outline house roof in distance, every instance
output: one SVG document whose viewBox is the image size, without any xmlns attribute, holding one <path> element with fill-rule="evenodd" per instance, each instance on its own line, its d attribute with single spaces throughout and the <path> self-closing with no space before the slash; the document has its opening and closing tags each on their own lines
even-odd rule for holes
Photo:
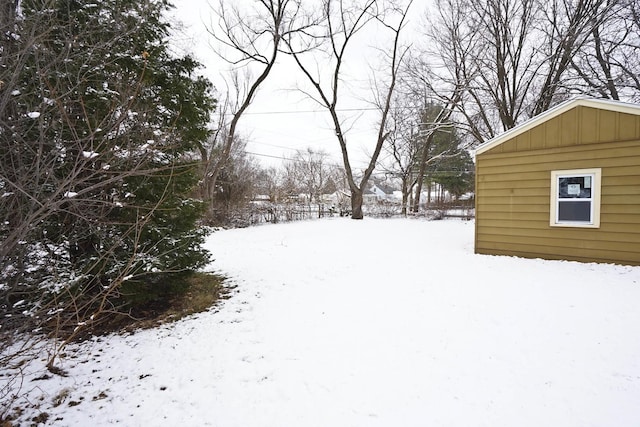
<svg viewBox="0 0 640 427">
<path fill-rule="evenodd" d="M 605 99 L 599 99 L 587 97 L 576 97 L 561 103 L 554 107 L 487 141 L 476 148 L 475 155 L 481 154 L 529 130 L 538 125 L 578 106 L 582 106 L 624 113 L 629 114 L 640 115 L 640 105 L 624 102 Z"/>
</svg>

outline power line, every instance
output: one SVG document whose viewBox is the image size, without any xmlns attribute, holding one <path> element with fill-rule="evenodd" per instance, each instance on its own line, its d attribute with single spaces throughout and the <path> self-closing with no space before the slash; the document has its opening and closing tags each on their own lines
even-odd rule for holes
<svg viewBox="0 0 640 427">
<path fill-rule="evenodd" d="M 243 114 L 250 115 L 266 115 L 289 114 L 296 114 L 319 113 L 323 113 L 327 111 L 325 108 L 321 110 L 306 110 L 272 111 L 252 112 L 248 111 Z M 378 111 L 380 108 L 372 107 L 367 107 L 365 108 L 353 108 L 337 109 L 336 112 L 351 112 L 374 111 Z M 227 113 L 224 115 L 233 115 L 233 113 Z"/>
<path fill-rule="evenodd" d="M 245 149 L 244 153 L 252 155 L 261 157 L 265 157 L 283 160 L 292 160 L 285 157 L 279 156 L 270 155 L 258 153 L 247 151 Z"/>
<path fill-rule="evenodd" d="M 304 163 L 304 159 L 287 158 L 287 157 L 271 155 L 259 153 L 251 152 L 252 151 L 243 150 L 244 154 L 249 154 L 255 156 L 271 158 L 287 161 L 293 162 Z M 331 161 L 326 165 L 331 166 L 344 167 L 341 163 L 333 161 Z M 366 166 L 361 167 L 364 169 Z"/>
<path fill-rule="evenodd" d="M 273 144 L 257 141 L 251 141 L 251 144 L 264 145 L 278 148 L 296 151 L 300 150 L 297 148 L 290 147 L 279 145 Z"/>
<path fill-rule="evenodd" d="M 263 157 L 272 158 L 286 161 L 304 163 L 304 159 L 289 158 L 281 156 L 270 155 L 266 154 L 258 153 L 253 152 L 244 150 L 244 153 L 256 156 Z M 330 162 L 326 165 L 337 166 L 341 167 L 340 163 Z"/>
</svg>

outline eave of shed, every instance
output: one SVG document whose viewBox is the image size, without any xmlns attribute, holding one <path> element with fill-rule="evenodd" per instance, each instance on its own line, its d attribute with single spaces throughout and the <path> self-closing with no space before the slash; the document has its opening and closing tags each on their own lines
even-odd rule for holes
<svg viewBox="0 0 640 427">
<path fill-rule="evenodd" d="M 581 106 L 630 114 L 640 115 L 640 105 L 605 99 L 586 98 L 582 97 L 568 100 L 548 110 L 488 141 L 478 146 L 475 152 L 476 156 L 494 148 L 507 141 L 537 126 L 574 108 Z"/>
</svg>

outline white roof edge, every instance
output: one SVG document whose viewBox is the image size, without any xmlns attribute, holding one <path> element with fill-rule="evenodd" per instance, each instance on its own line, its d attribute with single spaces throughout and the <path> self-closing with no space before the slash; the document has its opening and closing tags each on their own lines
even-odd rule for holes
<svg viewBox="0 0 640 427">
<path fill-rule="evenodd" d="M 563 102 L 548 110 L 479 145 L 475 150 L 475 155 L 481 154 L 513 138 L 518 135 L 527 131 L 543 122 L 555 117 L 569 110 L 578 106 L 583 106 L 636 115 L 640 115 L 640 105 L 624 102 L 607 99 L 600 99 L 584 97 L 576 97 Z"/>
</svg>

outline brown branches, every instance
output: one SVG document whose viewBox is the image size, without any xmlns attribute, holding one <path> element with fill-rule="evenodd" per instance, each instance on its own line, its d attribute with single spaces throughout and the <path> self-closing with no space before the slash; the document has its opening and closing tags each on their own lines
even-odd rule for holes
<svg viewBox="0 0 640 427">
<path fill-rule="evenodd" d="M 387 137 L 386 124 L 391 105 L 391 101 L 401 63 L 408 49 L 400 47 L 400 35 L 405 23 L 411 2 L 402 8 L 392 2 L 385 8 L 380 1 L 370 0 L 361 5 L 356 5 L 344 0 L 324 0 L 322 4 L 323 24 L 327 28 L 324 37 L 329 63 L 320 65 L 317 58 L 311 61 L 299 52 L 296 47 L 301 41 L 291 38 L 286 39 L 287 46 L 291 55 L 308 82 L 313 88 L 314 95 L 309 96 L 320 104 L 329 113 L 341 151 L 347 179 L 351 192 L 352 218 L 359 219 L 363 218 L 362 206 L 364 189 L 376 166 L 378 158 L 384 142 Z M 357 37 L 366 30 L 375 31 L 375 27 L 392 32 L 390 54 L 386 64 L 387 74 L 381 102 L 379 103 L 380 117 L 375 145 L 367 166 L 357 183 L 347 145 L 345 125 L 337 109 L 338 101 L 345 96 L 342 86 L 345 64 L 354 53 L 352 46 L 357 43 Z M 322 79 L 325 72 L 332 78 L 327 82 Z"/>
<path fill-rule="evenodd" d="M 212 140 L 208 149 L 202 150 L 211 152 L 214 146 L 218 147 L 215 158 L 210 155 L 205 168 L 207 172 L 204 182 L 208 198 L 215 191 L 217 178 L 229 158 L 236 138 L 238 123 L 276 64 L 282 45 L 282 40 L 305 32 L 314 25 L 313 17 L 303 12 L 301 0 L 278 0 L 272 1 L 262 0 L 258 1 L 253 11 L 242 10 L 236 6 L 227 4 L 224 0 L 220 0 L 215 15 L 219 18 L 209 26 L 208 31 L 217 43 L 213 48 L 217 55 L 232 65 L 246 70 L 242 77 L 236 67 L 231 72 L 231 83 L 226 84 L 233 89 L 227 92 L 228 119 L 223 117 L 217 127 L 224 128 L 224 132 L 217 133 L 220 141 Z"/>
<path fill-rule="evenodd" d="M 433 48 L 424 52 L 430 61 L 430 66 L 440 83 L 436 85 L 436 93 L 452 92 L 449 88 L 455 87 L 464 92 L 456 104 L 457 115 L 464 118 L 464 126 L 477 142 L 482 142 L 549 108 L 556 103 L 575 93 L 594 93 L 600 96 L 616 98 L 624 85 L 622 75 L 626 75 L 626 82 L 633 81 L 619 63 L 631 64 L 623 57 L 638 56 L 632 49 L 622 49 L 625 41 L 630 40 L 632 20 L 629 13 L 632 2 L 595 0 L 556 0 L 548 2 L 533 0 L 491 0 L 479 2 L 464 0 L 439 0 L 437 4 L 437 17 L 429 20 L 428 36 Z"/>
</svg>

